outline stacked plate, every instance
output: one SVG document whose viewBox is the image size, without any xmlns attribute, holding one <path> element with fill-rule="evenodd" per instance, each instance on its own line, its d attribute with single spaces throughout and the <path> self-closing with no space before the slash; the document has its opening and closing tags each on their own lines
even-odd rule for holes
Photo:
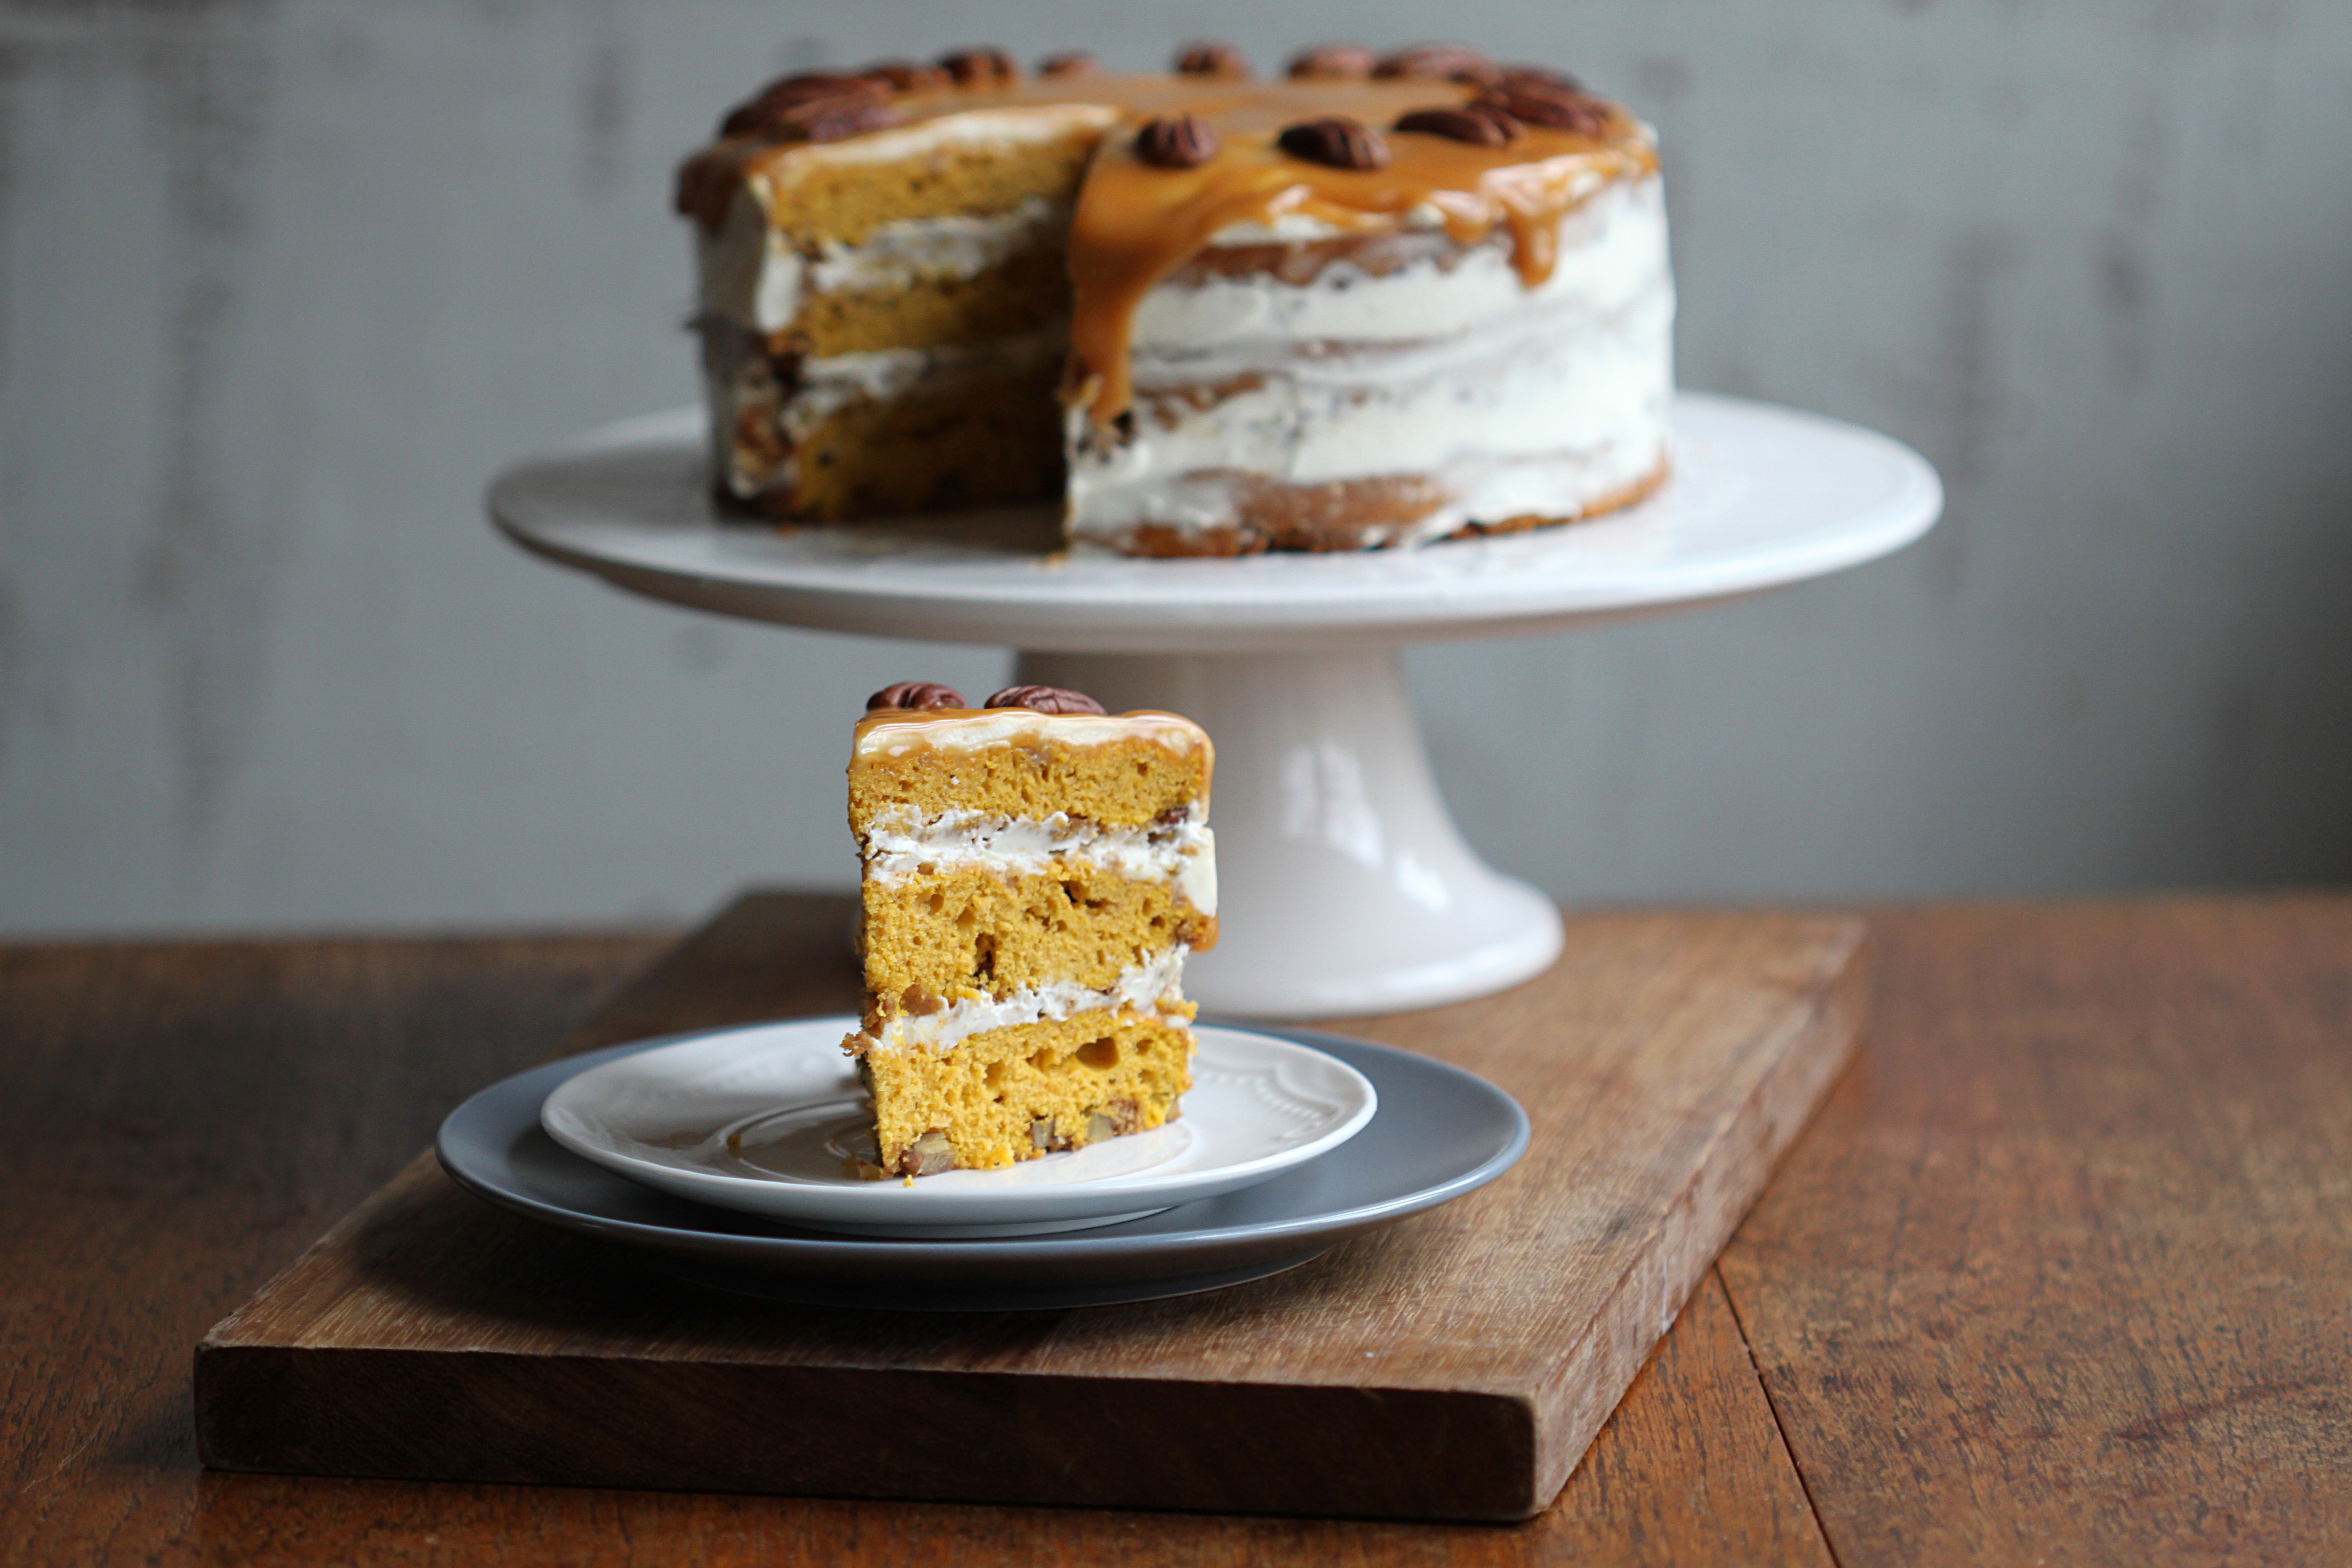
<svg viewBox="0 0 2352 1568">
<path fill-rule="evenodd" d="M 1347 1237 L 1460 1196 L 1500 1176 L 1527 1147 L 1528 1120 L 1510 1097 L 1474 1075 L 1410 1053 L 1317 1033 L 1203 1025 L 1183 1115 L 1162 1128 L 992 1171 L 954 1171 L 914 1180 L 859 1181 L 845 1160 L 868 1128 L 855 1072 L 838 1045 L 856 1020 L 835 1016 L 697 1034 L 572 1057 L 505 1080 L 471 1099 L 444 1122 L 436 1150 L 451 1176 L 480 1195 L 530 1217 L 644 1250 L 668 1269 L 706 1283 L 804 1302 L 903 1309 L 995 1310 L 1106 1304 L 1213 1289 L 1297 1267 Z"/>
</svg>

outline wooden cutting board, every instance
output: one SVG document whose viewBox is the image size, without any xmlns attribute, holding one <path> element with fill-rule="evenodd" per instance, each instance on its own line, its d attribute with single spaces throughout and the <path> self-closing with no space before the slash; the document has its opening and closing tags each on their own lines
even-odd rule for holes
<svg viewBox="0 0 2352 1568">
<path fill-rule="evenodd" d="M 1519 1099 L 1535 1129 L 1529 1153 L 1493 1186 L 1272 1279 L 1204 1296 L 1072 1311 L 941 1315 L 804 1308 L 702 1291 L 603 1246 L 529 1224 L 460 1192 L 425 1153 L 204 1339 L 196 1352 L 195 1410 L 202 1457 L 214 1468 L 337 1475 L 1436 1519 L 1517 1520 L 1550 1500 L 1854 1047 L 1864 1005 L 1864 928 L 1854 919 L 1767 913 L 1643 913 L 1571 917 L 1565 957 L 1545 976 L 1501 995 L 1434 1010 L 1321 1026 L 1438 1056 L 1486 1076 Z M 857 980 L 843 952 L 844 900 L 762 894 L 741 900 L 689 940 L 566 1043 L 577 1050 L 674 1030 L 855 1005 Z"/>
</svg>

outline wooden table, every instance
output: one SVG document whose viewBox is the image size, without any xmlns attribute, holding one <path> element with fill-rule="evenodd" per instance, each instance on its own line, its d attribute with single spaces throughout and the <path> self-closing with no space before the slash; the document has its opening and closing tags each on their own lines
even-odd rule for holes
<svg viewBox="0 0 2352 1568">
<path fill-rule="evenodd" d="M 1891 910 L 1874 915 L 1875 1004 L 1866 1047 L 1548 1513 L 1522 1527 L 1429 1526 L 208 1475 L 195 1466 L 189 1420 L 189 1352 L 204 1330 L 415 1152 L 446 1108 L 482 1082 L 535 1060 L 675 941 L 673 932 L 466 940 L 20 947 L 0 950 L 0 1562 L 862 1563 L 2323 1563 L 2352 1560 L 2352 898 L 2291 898 Z M 757 954 L 745 954 L 741 989 L 707 988 L 692 1004 L 725 1018 L 758 994 Z M 674 1027 L 679 1005 L 656 971 L 627 994 Z"/>
</svg>

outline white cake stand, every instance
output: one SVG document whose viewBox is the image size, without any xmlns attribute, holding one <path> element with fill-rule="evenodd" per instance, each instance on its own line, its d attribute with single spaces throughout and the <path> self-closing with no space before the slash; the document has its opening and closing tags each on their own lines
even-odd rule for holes
<svg viewBox="0 0 2352 1568">
<path fill-rule="evenodd" d="M 1594 523 L 1402 552 L 1180 562 L 1060 556 L 1049 509 L 1019 509 L 957 521 L 787 530 L 719 519 L 709 502 L 702 413 L 688 408 L 607 426 L 507 471 L 488 496 L 493 520 L 522 547 L 638 593 L 705 610 L 817 629 L 936 641 L 1009 645 L 1021 650 L 1017 679 L 1087 690 L 1114 710 L 1149 706 L 1187 713 L 1218 746 L 1214 811 L 1222 897 L 1222 944 L 1188 969 L 1188 992 L 1213 1009 L 1281 1018 L 1391 1011 L 1486 994 L 1540 973 L 1561 950 L 1561 922 L 1548 897 L 1484 864 L 1463 841 L 1436 790 L 1403 683 L 1398 647 L 1411 642 L 1543 631 L 1728 599 L 1832 573 L 1890 552 L 1926 532 L 1942 505 L 1937 476 L 1909 448 L 1857 426 L 1752 402 L 1687 394 L 1676 402 L 1676 478 L 1650 503 Z M 844 743 L 858 699 L 843 693 Z"/>
</svg>

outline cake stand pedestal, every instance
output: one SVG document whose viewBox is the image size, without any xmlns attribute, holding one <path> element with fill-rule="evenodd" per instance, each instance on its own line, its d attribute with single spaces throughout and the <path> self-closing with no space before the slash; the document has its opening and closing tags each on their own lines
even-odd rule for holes
<svg viewBox="0 0 2352 1568">
<path fill-rule="evenodd" d="M 1396 552 L 1214 561 L 1144 561 L 1057 554 L 1050 509 L 1014 509 L 954 521 L 782 530 L 719 519 L 709 503 L 701 413 L 684 409 L 603 428 L 508 471 L 489 489 L 490 515 L 522 547 L 633 591 L 707 611 L 817 629 L 1019 648 L 1019 679 L 1087 690 L 1113 711 L 1148 706 L 1188 714 L 1215 740 L 1221 946 L 1188 966 L 1187 993 L 1214 1010 L 1279 1018 L 1395 1011 L 1466 999 L 1534 976 L 1559 952 L 1561 924 L 1548 897 L 1484 864 L 1462 839 L 1437 791 L 1404 686 L 1398 649 L 1411 642 L 1542 632 L 1730 599 L 1844 569 L 1901 548 L 1931 527 L 1942 501 L 1934 470 L 1909 448 L 1857 426 L 1757 403 L 1689 394 L 1676 401 L 1676 479 L 1643 506 L 1589 524 Z"/>
</svg>

